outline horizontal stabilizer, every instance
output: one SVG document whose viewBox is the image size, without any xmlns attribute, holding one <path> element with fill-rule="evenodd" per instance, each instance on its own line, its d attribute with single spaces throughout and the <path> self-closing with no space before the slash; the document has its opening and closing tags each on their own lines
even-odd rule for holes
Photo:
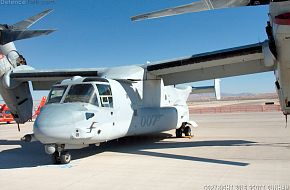
<svg viewBox="0 0 290 190">
<path fill-rule="evenodd" d="M 43 35 L 47 35 L 55 31 L 56 30 L 22 30 L 18 31 L 8 30 L 4 30 L 2 31 L 1 32 L 0 41 L 0 45 L 3 45 L 13 41 L 25 39 L 39 36 Z"/>
<path fill-rule="evenodd" d="M 36 15 L 26 19 L 17 23 L 12 25 L 12 28 L 15 30 L 24 30 L 28 28 L 44 17 L 53 11 L 52 9 L 47 9 L 49 10 L 46 10 Z"/>
<path fill-rule="evenodd" d="M 211 93 L 214 93 L 215 91 L 215 90 L 214 86 L 202 86 L 200 87 L 192 87 L 192 92 L 190 93 L 195 94 Z"/>
<path fill-rule="evenodd" d="M 214 86 L 206 86 L 196 87 L 192 87 L 192 92 L 190 93 L 195 94 L 211 93 L 215 93 L 215 96 L 217 100 L 220 100 L 221 98 L 220 81 L 222 80 L 218 79 L 214 79 Z"/>
<path fill-rule="evenodd" d="M 270 0 L 203 0 L 201 1 L 193 2 L 193 3 L 176 7 L 172 8 L 165 9 L 157 11 L 139 15 L 131 17 L 131 20 L 134 21 L 149 19 L 157 18 L 162 17 L 171 16 L 175 15 L 188 13 L 197 12 L 208 10 L 218 9 L 225 8 L 237 7 L 242 6 L 253 6 L 260 5 L 269 4 Z"/>
</svg>

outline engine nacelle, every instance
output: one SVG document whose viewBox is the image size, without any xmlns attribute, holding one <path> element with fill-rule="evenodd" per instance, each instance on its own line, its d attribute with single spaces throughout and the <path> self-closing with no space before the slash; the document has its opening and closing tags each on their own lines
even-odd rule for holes
<svg viewBox="0 0 290 190">
<path fill-rule="evenodd" d="M 290 16 L 289 18 L 290 2 L 288 1 L 282 2 L 272 2 L 270 5 L 270 13 L 269 15 L 273 33 L 273 37 L 275 42 L 275 46 L 277 54 L 277 65 L 275 70 L 276 80 L 276 88 L 279 96 L 281 108 L 284 114 L 290 114 L 290 53 L 289 55 L 290 49 Z"/>
<path fill-rule="evenodd" d="M 10 89 L 6 88 L 2 81 L 1 83 L 0 81 L 0 92 L 5 102 L 9 108 L 14 118 L 17 123 L 24 123 L 30 119 L 32 118 L 33 108 L 33 102 L 32 97 L 30 91 L 28 82 L 25 82 L 12 89 Z M 4 78 L 0 78 L 1 81 Z"/>
<path fill-rule="evenodd" d="M 28 82 L 22 82 L 15 81 L 10 79 L 10 73 L 14 70 L 19 70 L 17 69 L 23 70 L 32 68 L 24 65 L 19 66 L 18 62 L 20 57 L 13 43 L 12 42 L 5 45 L 0 46 L 0 92 L 3 99 L 9 108 L 14 118 L 17 123 L 24 123 L 32 118 L 33 108 L 33 102 Z"/>
</svg>

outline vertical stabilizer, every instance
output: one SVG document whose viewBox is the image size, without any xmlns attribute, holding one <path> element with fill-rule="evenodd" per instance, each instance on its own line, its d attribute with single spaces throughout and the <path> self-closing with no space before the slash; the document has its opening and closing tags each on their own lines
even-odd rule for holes
<svg viewBox="0 0 290 190">
<path fill-rule="evenodd" d="M 221 99 L 221 93 L 220 84 L 221 80 L 219 79 L 214 79 L 214 86 L 216 99 L 219 100 Z"/>
</svg>

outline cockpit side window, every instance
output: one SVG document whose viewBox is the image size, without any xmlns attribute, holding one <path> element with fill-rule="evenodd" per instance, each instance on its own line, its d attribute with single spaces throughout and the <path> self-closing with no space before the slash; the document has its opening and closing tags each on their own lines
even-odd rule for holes
<svg viewBox="0 0 290 190">
<path fill-rule="evenodd" d="M 96 84 L 98 89 L 100 98 L 101 106 L 104 107 L 113 107 L 113 101 L 112 94 L 111 90 L 110 85 L 106 84 Z"/>
<path fill-rule="evenodd" d="M 65 98 L 64 103 L 73 102 L 81 102 L 95 104 L 95 100 L 94 100 L 96 96 L 94 92 L 95 90 L 92 84 L 76 84 L 71 86 Z"/>
<path fill-rule="evenodd" d="M 96 93 L 94 93 L 92 99 L 91 100 L 91 104 L 92 104 L 99 107 L 99 105 L 98 98 Z"/>
<path fill-rule="evenodd" d="M 67 86 L 53 86 L 48 96 L 47 104 L 56 103 L 60 103 L 61 100 L 67 88 Z"/>
</svg>

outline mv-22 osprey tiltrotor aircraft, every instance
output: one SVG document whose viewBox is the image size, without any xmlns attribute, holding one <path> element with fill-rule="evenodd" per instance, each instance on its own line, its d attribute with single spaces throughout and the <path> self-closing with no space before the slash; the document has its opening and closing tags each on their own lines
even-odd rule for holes
<svg viewBox="0 0 290 190">
<path fill-rule="evenodd" d="M 144 19 L 212 9 L 243 6 L 254 6 L 264 4 L 269 4 L 269 21 L 266 27 L 266 32 L 268 36 L 268 40 L 262 43 L 196 55 L 185 58 L 138 66 L 128 66 L 108 68 L 53 70 L 37 70 L 27 65 L 25 59 L 15 48 L 13 41 L 51 33 L 54 30 L 26 30 L 30 26 L 50 12 L 49 10 L 13 25 L 0 25 L 0 48 L 1 52 L 0 61 L 0 91 L 3 98 L 10 109 L 17 123 L 24 123 L 32 117 L 33 103 L 29 86 L 29 80 L 35 90 L 45 90 L 50 89 L 46 104 L 42 109 L 34 124 L 33 133 L 23 137 L 22 140 L 29 141 L 37 140 L 44 144 L 46 152 L 52 156 L 54 163 L 69 163 L 72 157 L 67 150 L 83 148 L 91 144 L 97 144 L 122 137 L 152 133 L 156 133 L 169 130 L 176 129 L 176 136 L 191 135 L 191 127 L 197 125 L 189 119 L 189 112 L 186 101 L 193 87 L 177 87 L 176 84 L 269 71 L 274 71 L 276 78 L 275 84 L 278 92 L 282 111 L 287 116 L 290 112 L 290 1 L 284 0 L 203 0 L 187 5 L 133 17 L 132 20 Z"/>
</svg>

